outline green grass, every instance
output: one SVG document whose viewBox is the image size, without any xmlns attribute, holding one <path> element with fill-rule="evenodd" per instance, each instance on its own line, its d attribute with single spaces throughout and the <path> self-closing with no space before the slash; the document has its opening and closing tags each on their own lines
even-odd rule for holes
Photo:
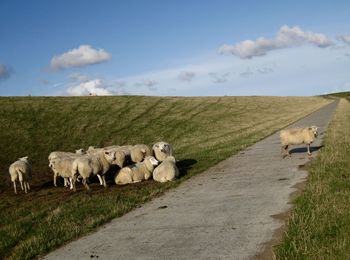
<svg viewBox="0 0 350 260">
<path fill-rule="evenodd" d="M 311 164 L 308 168 L 309 175 L 305 190 L 301 196 L 296 199 L 294 208 L 288 222 L 288 229 L 284 236 L 283 241 L 275 248 L 275 252 L 278 259 L 349 259 L 350 245 L 350 134 L 350 103 L 346 99 L 342 99 L 339 105 L 324 142 L 324 147 L 316 159 Z"/>
<path fill-rule="evenodd" d="M 185 180 L 236 153 L 251 144 L 306 115 L 326 104 L 329 100 L 319 97 L 201 97 L 199 98 L 123 96 L 119 97 L 26 97 L 0 98 L 0 199 L 0 258 L 29 259 L 42 255 L 66 242 L 88 233 L 104 223 L 129 211 L 170 188 L 175 187 Z M 179 167 L 182 175 L 180 179 L 174 182 L 162 184 L 151 181 L 120 187 L 110 182 L 110 186 L 106 190 L 95 183 L 91 184 L 92 192 L 87 192 L 78 184 L 78 191 L 74 193 L 62 187 L 52 188 L 52 174 L 48 167 L 47 155 L 54 150 L 73 151 L 79 148 L 86 148 L 90 145 L 100 146 L 144 143 L 149 145 L 162 140 L 171 143 L 175 148 L 176 157 L 179 161 Z M 14 195 L 9 181 L 8 168 L 13 161 L 28 154 L 33 160 L 33 178 L 31 182 L 32 189 L 29 194 Z M 108 176 L 112 178 L 115 172 L 111 171 Z"/>
</svg>

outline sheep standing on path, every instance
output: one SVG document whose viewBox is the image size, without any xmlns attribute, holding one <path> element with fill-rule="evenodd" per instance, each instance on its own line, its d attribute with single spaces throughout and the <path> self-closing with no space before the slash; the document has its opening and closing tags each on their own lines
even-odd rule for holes
<svg viewBox="0 0 350 260">
<path fill-rule="evenodd" d="M 153 174 L 153 178 L 155 181 L 162 182 L 172 181 L 173 180 L 179 176 L 179 171 L 176 165 L 176 162 L 175 157 L 171 156 L 169 156 L 154 170 Z"/>
<path fill-rule="evenodd" d="M 288 146 L 291 145 L 306 144 L 307 146 L 307 151 L 309 156 L 311 156 L 310 147 L 310 145 L 318 135 L 318 129 L 315 125 L 311 127 L 301 128 L 295 128 L 283 130 L 280 133 L 280 138 L 282 146 L 281 150 L 283 158 L 286 156 L 291 156 L 288 150 Z"/>
<path fill-rule="evenodd" d="M 140 182 L 144 180 L 148 180 L 152 175 L 154 168 L 158 163 L 158 161 L 152 156 L 147 156 L 142 162 L 126 167 L 122 168 L 119 172 L 115 177 L 115 183 L 119 185 L 122 185 L 132 183 Z"/>
<path fill-rule="evenodd" d="M 154 156 L 157 160 L 161 162 L 165 160 L 168 156 L 173 156 L 173 146 L 168 143 L 161 141 L 163 142 L 158 142 L 153 145 L 152 149 Z"/>
<path fill-rule="evenodd" d="M 29 182 L 28 182 L 31 178 L 31 163 L 28 157 L 28 156 L 20 158 L 16 162 L 12 163 L 9 168 L 9 172 L 12 183 L 13 181 L 15 195 L 16 193 L 17 195 L 16 183 L 17 179 L 20 183 L 22 191 L 24 189 L 25 193 L 27 193 L 27 190 L 30 190 Z"/>
<path fill-rule="evenodd" d="M 111 165 L 116 159 L 116 155 L 115 151 L 104 151 L 91 155 L 85 155 L 78 158 L 74 160 L 72 167 L 72 187 L 75 191 L 75 183 L 79 174 L 83 179 L 83 183 L 87 190 L 90 189 L 87 183 L 88 178 L 93 175 L 97 175 L 100 181 L 106 188 L 105 174 L 109 169 Z"/>
</svg>

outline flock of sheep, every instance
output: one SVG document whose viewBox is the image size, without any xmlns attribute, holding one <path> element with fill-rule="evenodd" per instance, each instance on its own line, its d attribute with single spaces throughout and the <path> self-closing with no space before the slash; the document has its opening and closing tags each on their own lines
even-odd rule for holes
<svg viewBox="0 0 350 260">
<path fill-rule="evenodd" d="M 81 179 L 86 189 L 89 189 L 88 182 L 89 177 L 93 176 L 97 176 L 102 186 L 106 187 L 105 175 L 112 165 L 118 165 L 120 169 L 115 175 L 114 180 L 117 185 L 131 184 L 152 178 L 156 181 L 161 182 L 171 181 L 179 176 L 179 172 L 173 152 L 173 148 L 169 143 L 163 142 L 158 142 L 152 146 L 152 153 L 147 145 L 143 144 L 119 146 L 115 145 L 102 148 L 95 148 L 91 146 L 86 152 L 82 149 L 76 150 L 76 153 L 56 151 L 50 153 L 48 158 L 50 167 L 54 174 L 54 186 L 56 186 L 56 180 L 57 176 L 61 176 L 64 180 L 64 186 L 68 186 L 75 191 L 77 179 Z M 289 145 L 306 144 L 308 155 L 311 156 L 310 145 L 318 135 L 318 128 L 314 126 L 303 128 L 293 128 L 280 131 L 280 138 L 282 146 L 282 157 L 291 156 L 288 150 Z M 14 192 L 17 193 L 16 185 L 16 181 L 19 181 L 22 189 L 26 193 L 30 188 L 29 181 L 31 177 L 31 163 L 28 157 L 22 157 L 11 165 L 9 169 L 10 176 L 14 186 Z"/>
<path fill-rule="evenodd" d="M 165 142 L 159 142 L 153 145 L 152 152 L 146 144 L 128 145 L 121 146 L 115 145 L 102 148 L 97 148 L 90 146 L 86 152 L 82 149 L 76 150 L 76 153 L 57 151 L 51 152 L 48 158 L 50 167 L 54 174 L 54 186 L 57 186 L 56 181 L 58 175 L 64 179 L 64 186 L 70 186 L 70 189 L 76 191 L 76 182 L 81 179 L 86 189 L 90 189 L 88 183 L 88 179 L 92 176 L 97 176 L 102 186 L 107 187 L 105 176 L 112 165 L 118 165 L 120 170 L 116 172 L 114 179 L 116 184 L 121 185 L 139 182 L 150 179 L 152 176 L 155 181 L 162 182 L 172 181 L 179 176 L 179 171 L 177 167 L 172 145 Z M 31 189 L 28 181 L 31 179 L 31 162 L 27 156 L 19 159 L 10 165 L 9 172 L 14 188 L 14 192 L 17 193 L 16 182 L 19 181 L 22 189 L 26 192 Z"/>
</svg>

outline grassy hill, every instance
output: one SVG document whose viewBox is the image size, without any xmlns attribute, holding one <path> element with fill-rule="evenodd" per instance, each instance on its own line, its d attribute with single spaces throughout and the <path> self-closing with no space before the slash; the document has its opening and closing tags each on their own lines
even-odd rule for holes
<svg viewBox="0 0 350 260">
<path fill-rule="evenodd" d="M 321 107 L 331 101 L 319 97 L 164 97 L 121 96 L 117 97 L 0 97 L 0 253 L 0 258 L 9 257 L 25 259 L 35 257 L 84 234 L 109 220 L 122 214 L 183 181 L 234 154 L 251 144 Z M 79 184 L 76 194 L 62 187 L 54 188 L 52 184 L 52 174 L 48 166 L 47 156 L 53 150 L 72 151 L 79 148 L 86 148 L 91 145 L 100 146 L 144 143 L 149 145 L 162 140 L 173 144 L 182 175 L 180 179 L 172 183 L 162 184 L 151 181 L 117 188 L 112 182 L 107 190 L 96 184 L 91 185 L 92 191 L 87 193 Z M 9 180 L 8 167 L 14 160 L 28 154 L 33 161 L 33 170 L 32 191 L 26 195 L 21 192 L 15 197 Z M 116 169 L 108 173 L 111 178 L 116 173 Z"/>
</svg>

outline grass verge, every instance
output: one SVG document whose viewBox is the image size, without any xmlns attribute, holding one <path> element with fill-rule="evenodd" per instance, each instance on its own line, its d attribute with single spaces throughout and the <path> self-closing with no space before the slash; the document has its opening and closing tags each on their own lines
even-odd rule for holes
<svg viewBox="0 0 350 260">
<path fill-rule="evenodd" d="M 138 97 L 121 96 L 123 97 L 32 97 L 0 98 L 0 176 L 0 258 L 29 259 L 39 256 L 69 241 L 89 232 L 113 218 L 120 216 L 196 174 L 201 172 L 270 134 L 321 107 L 330 101 L 319 97 L 202 97 L 198 98 Z M 73 193 L 62 187 L 52 188 L 52 174 L 48 167 L 47 157 L 50 151 L 56 150 L 73 151 L 78 148 L 86 148 L 90 145 L 100 146 L 144 143 L 150 145 L 162 139 L 174 145 L 182 177 L 178 181 L 162 184 L 150 181 L 118 188 L 110 182 L 110 187 L 105 190 L 95 183 L 91 184 L 92 192 L 87 192 L 80 186 L 77 192 Z M 8 166 L 17 158 L 28 154 L 33 160 L 33 179 L 31 183 L 32 189 L 29 194 L 14 195 L 9 181 Z M 112 178 L 116 171 L 111 171 L 108 176 Z"/>
<path fill-rule="evenodd" d="M 295 201 L 295 206 L 288 221 L 288 228 L 280 245 L 275 247 L 275 252 L 278 259 L 348 259 L 350 250 L 350 134 L 350 105 L 349 101 L 345 99 L 341 99 L 338 107 L 324 141 L 324 147 L 316 159 L 308 166 L 309 174 L 305 190 Z"/>
</svg>

